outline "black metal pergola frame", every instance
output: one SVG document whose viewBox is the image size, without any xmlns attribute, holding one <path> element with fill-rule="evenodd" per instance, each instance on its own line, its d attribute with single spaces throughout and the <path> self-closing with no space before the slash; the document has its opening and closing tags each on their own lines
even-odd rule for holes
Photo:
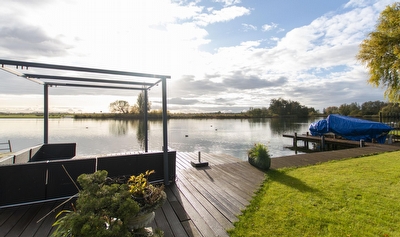
<svg viewBox="0 0 400 237">
<path fill-rule="evenodd" d="M 48 106 L 49 98 L 48 88 L 53 86 L 78 87 L 84 87 L 108 89 L 129 90 L 140 90 L 144 92 L 145 106 L 144 110 L 145 132 L 145 152 L 148 152 L 148 117 L 147 112 L 148 90 L 162 82 L 162 109 L 163 131 L 163 138 L 164 176 L 164 180 L 168 183 L 168 148 L 167 125 L 167 98 L 166 79 L 172 78 L 170 76 L 162 75 L 102 69 L 60 65 L 8 60 L 0 59 L 0 69 L 29 80 L 44 86 L 44 144 L 48 144 L 48 123 L 49 115 Z M 23 70 L 27 70 L 31 68 L 47 69 L 52 72 L 60 72 L 54 75 L 50 74 L 37 74 L 23 73 Z M 72 72 L 86 74 L 83 76 L 63 76 L 68 72 Z M 138 78 L 155 79 L 151 82 L 138 81 Z M 9 66 L 16 66 L 16 70 L 6 66 Z M 99 79 L 98 75 L 107 77 Z"/>
</svg>

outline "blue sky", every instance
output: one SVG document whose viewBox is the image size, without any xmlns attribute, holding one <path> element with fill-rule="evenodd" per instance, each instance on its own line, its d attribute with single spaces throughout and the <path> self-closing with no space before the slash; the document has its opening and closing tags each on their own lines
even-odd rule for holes
<svg viewBox="0 0 400 237">
<path fill-rule="evenodd" d="M 386 6 L 395 2 L 388 0 L 339 0 L 331 1 L 309 0 L 262 0 L 216 0 L 212 1 L 122 0 L 115 1 L 105 0 L 51 0 L 21 1 L 5 0 L 0 11 L 0 58 L 6 59 L 111 69 L 171 75 L 172 79 L 168 81 L 168 107 L 171 112 L 240 112 L 252 107 L 268 107 L 270 100 L 280 98 L 297 101 L 304 105 L 321 110 L 329 106 L 338 106 L 345 103 L 385 100 L 383 96 L 384 89 L 367 84 L 368 76 L 366 68 L 355 59 L 360 42 L 374 29 L 379 14 Z M 50 89 L 50 111 L 55 112 L 91 112 L 108 111 L 108 105 L 116 100 L 123 99 L 134 105 L 137 94 L 90 89 L 64 88 Z M 42 87 L 31 82 L 0 71 L 0 112 L 20 112 L 41 111 L 43 107 Z M 160 90 L 154 89 L 149 94 L 153 109 L 160 108 Z"/>
</svg>

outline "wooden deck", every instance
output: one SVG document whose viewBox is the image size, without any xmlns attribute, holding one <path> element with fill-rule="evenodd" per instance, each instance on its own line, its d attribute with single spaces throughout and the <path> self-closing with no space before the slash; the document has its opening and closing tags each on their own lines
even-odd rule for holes
<svg viewBox="0 0 400 237">
<path fill-rule="evenodd" d="M 209 167 L 199 168 L 194 168 L 190 165 L 190 161 L 197 161 L 197 153 L 177 152 L 177 177 L 176 182 L 166 188 L 168 200 L 162 208 L 158 209 L 152 227 L 162 229 L 166 236 L 228 236 L 226 230 L 233 227 L 233 222 L 238 221 L 237 217 L 248 204 L 255 192 L 260 186 L 265 178 L 265 174 L 251 166 L 245 161 L 241 161 L 234 157 L 215 154 L 202 154 L 202 160 L 209 162 Z M 53 212 L 50 211 L 61 202 L 51 202 L 32 205 L 0 209 L 0 236 L 50 236 L 53 230 L 51 225 L 55 215 L 62 207 Z M 309 165 L 331 160 L 347 158 L 388 151 L 400 150 L 400 146 L 377 145 L 367 147 L 282 157 L 272 159 L 272 168 Z M 48 216 L 38 223 L 36 222 L 50 212 Z"/>
<path fill-rule="evenodd" d="M 366 143 L 366 146 L 361 148 L 354 148 L 330 151 L 309 153 L 305 154 L 301 154 L 276 158 L 277 159 L 272 159 L 271 168 L 276 169 L 286 167 L 298 167 L 303 166 L 312 165 L 333 160 L 337 160 L 355 157 L 359 157 L 379 153 L 400 150 L 400 143 L 396 143 L 395 145 L 386 145 L 371 143 Z"/>
</svg>

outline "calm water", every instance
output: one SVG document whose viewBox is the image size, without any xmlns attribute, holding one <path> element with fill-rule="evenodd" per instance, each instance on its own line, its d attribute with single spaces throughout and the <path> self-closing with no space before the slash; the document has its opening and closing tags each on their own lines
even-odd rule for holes
<svg viewBox="0 0 400 237">
<path fill-rule="evenodd" d="M 285 147 L 292 145 L 292 139 L 282 137 L 283 134 L 304 133 L 308 131 L 309 124 L 320 119 L 314 119 L 195 119 L 172 119 L 168 121 L 168 131 L 169 147 L 177 151 L 217 153 L 229 154 L 242 159 L 247 159 L 246 152 L 254 143 L 260 142 L 268 145 L 271 155 L 275 157 L 295 154 Z M 62 119 L 49 119 L 49 143 L 65 143 L 72 142 L 77 143 L 77 156 L 83 156 L 126 152 L 143 151 L 143 142 L 144 134 L 141 121 L 80 119 L 64 118 Z M 43 143 L 43 119 L 0 119 L 0 142 L 11 140 L 14 152 L 28 147 Z M 149 121 L 149 150 L 162 150 L 162 121 Z"/>
</svg>

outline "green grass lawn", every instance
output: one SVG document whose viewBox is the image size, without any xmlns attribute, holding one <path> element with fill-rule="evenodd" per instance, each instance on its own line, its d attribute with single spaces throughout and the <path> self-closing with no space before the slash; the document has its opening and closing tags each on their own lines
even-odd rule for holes
<svg viewBox="0 0 400 237">
<path fill-rule="evenodd" d="M 289 169 L 269 170 L 266 174 L 266 180 L 252 201 L 235 224 L 235 229 L 228 231 L 231 236 L 360 236 L 400 236 L 400 152 L 391 152 L 376 155 L 339 161 L 335 161 L 307 167 Z"/>
</svg>

